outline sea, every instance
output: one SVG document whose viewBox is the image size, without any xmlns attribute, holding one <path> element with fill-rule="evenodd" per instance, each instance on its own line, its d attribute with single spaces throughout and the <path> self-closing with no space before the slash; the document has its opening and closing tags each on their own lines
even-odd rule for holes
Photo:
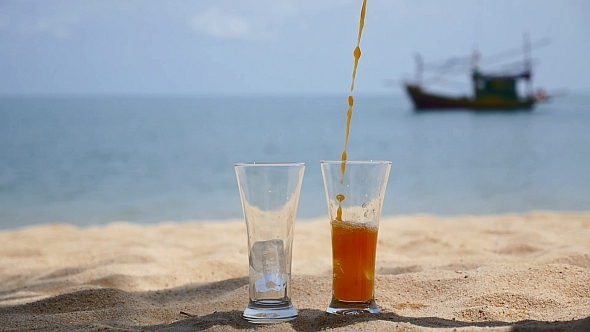
<svg viewBox="0 0 590 332">
<path fill-rule="evenodd" d="M 269 96 L 32 96 L 0 97 L 0 229 L 13 229 L 37 224 L 64 223 L 79 226 L 99 225 L 119 221 L 147 224 L 170 221 L 219 221 L 243 217 L 234 169 L 236 162 L 298 161 L 306 164 L 297 218 L 327 217 L 327 208 L 319 164 L 321 160 L 339 160 L 343 148 L 347 106 L 347 95 Z M 357 160 L 378 159 L 393 161 L 383 208 L 383 215 L 432 214 L 445 216 L 520 213 L 537 210 L 566 211 L 590 211 L 590 94 L 569 94 L 539 105 L 533 111 L 511 112 L 477 112 L 469 111 L 415 112 L 405 95 L 356 95 L 350 131 L 348 158 Z"/>
</svg>

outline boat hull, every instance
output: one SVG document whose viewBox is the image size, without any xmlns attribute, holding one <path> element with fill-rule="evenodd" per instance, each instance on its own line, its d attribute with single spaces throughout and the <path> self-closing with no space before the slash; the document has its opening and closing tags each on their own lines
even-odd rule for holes
<svg viewBox="0 0 590 332">
<path fill-rule="evenodd" d="M 476 99 L 464 97 L 459 97 L 455 98 L 424 92 L 420 86 L 412 85 L 406 85 L 406 90 L 412 101 L 416 110 L 446 110 L 453 109 L 492 110 L 532 110 L 536 100 L 533 98 L 511 100 L 503 99 Z"/>
</svg>

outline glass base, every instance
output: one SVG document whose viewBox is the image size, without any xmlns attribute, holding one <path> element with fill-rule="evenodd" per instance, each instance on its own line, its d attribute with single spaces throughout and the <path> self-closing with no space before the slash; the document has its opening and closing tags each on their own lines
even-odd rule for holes
<svg viewBox="0 0 590 332">
<path fill-rule="evenodd" d="M 327 313 L 341 315 L 354 315 L 370 313 L 371 314 L 375 314 L 379 313 L 379 310 L 374 299 L 365 302 L 343 301 L 339 300 L 332 296 L 332 300 L 326 310 Z"/>
<path fill-rule="evenodd" d="M 261 300 L 257 301 L 250 301 L 247 307 L 241 316 L 250 323 L 265 324 L 271 324 L 284 322 L 292 320 L 298 317 L 298 313 L 291 303 L 290 301 L 274 300 Z"/>
</svg>

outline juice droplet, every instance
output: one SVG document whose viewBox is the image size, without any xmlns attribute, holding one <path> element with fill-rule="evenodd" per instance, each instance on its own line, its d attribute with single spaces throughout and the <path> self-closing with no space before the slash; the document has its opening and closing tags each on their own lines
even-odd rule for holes
<svg viewBox="0 0 590 332">
<path fill-rule="evenodd" d="M 354 56 L 355 60 L 356 60 L 360 59 L 361 55 L 361 51 L 360 47 L 357 46 L 354 51 Z"/>
<path fill-rule="evenodd" d="M 341 203 L 345 198 L 346 197 L 342 194 L 337 194 L 336 196 L 336 200 L 340 203 L 339 204 L 337 211 L 336 220 L 338 221 L 342 221 L 342 210 Z"/>
</svg>

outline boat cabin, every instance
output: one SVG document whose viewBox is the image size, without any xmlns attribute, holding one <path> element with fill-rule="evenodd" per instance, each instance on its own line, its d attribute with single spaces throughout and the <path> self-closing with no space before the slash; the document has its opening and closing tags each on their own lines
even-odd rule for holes
<svg viewBox="0 0 590 332">
<path fill-rule="evenodd" d="M 514 100 L 518 100 L 519 98 L 517 91 L 517 82 L 519 79 L 530 80 L 531 75 L 529 71 L 525 71 L 516 75 L 484 75 L 477 69 L 473 71 L 472 77 L 475 99 L 495 99 Z"/>
</svg>

